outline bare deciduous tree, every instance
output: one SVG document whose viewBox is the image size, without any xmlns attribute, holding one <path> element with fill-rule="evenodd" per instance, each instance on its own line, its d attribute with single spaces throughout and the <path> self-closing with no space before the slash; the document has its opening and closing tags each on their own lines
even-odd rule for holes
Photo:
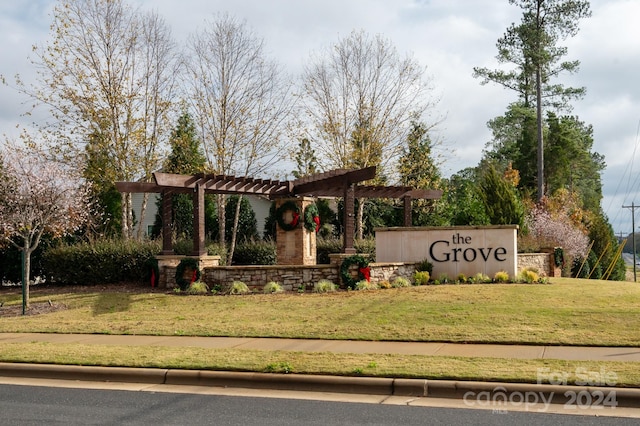
<svg viewBox="0 0 640 426">
<path fill-rule="evenodd" d="M 284 126 L 292 107 L 292 98 L 289 93 L 291 85 L 282 77 L 277 64 L 265 58 L 263 41 L 253 34 L 245 23 L 240 23 L 228 14 L 219 16 L 191 38 L 189 45 L 192 56 L 188 62 L 187 84 L 190 90 L 190 96 L 200 130 L 205 154 L 210 168 L 214 173 L 257 176 L 282 158 L 282 142 L 284 135 Z M 220 242 L 224 245 L 225 227 L 225 216 L 224 199 L 220 196 L 218 204 Z M 233 256 L 240 202 L 235 213 L 229 259 Z"/>
<path fill-rule="evenodd" d="M 164 135 L 170 129 L 172 100 L 177 61 L 169 29 L 155 13 L 141 14 L 125 5 L 124 0 L 65 0 L 55 7 L 52 27 L 52 39 L 43 47 L 34 47 L 33 63 L 38 69 L 38 82 L 28 85 L 18 78 L 17 88 L 48 109 L 51 115 L 49 123 L 39 125 L 58 157 L 81 167 L 85 152 L 83 148 L 91 140 L 101 145 L 93 148 L 106 153 L 116 181 L 148 180 L 159 165 L 158 149 Z M 133 219 L 131 205 L 131 194 L 122 194 L 122 228 L 124 237 L 133 236 Z"/>
<path fill-rule="evenodd" d="M 425 78 L 425 69 L 410 57 L 402 58 L 389 41 L 381 36 L 372 37 L 362 31 L 354 31 L 347 37 L 340 40 L 325 51 L 313 57 L 304 72 L 303 78 L 305 103 L 303 107 L 310 120 L 311 133 L 309 139 L 317 142 L 314 146 L 326 168 L 362 168 L 377 165 L 381 177 L 395 169 L 389 164 L 397 159 L 409 131 L 411 120 L 422 120 L 424 114 L 437 103 Z M 362 238 L 362 202 L 359 202 L 357 223 L 358 237 Z"/>
</svg>

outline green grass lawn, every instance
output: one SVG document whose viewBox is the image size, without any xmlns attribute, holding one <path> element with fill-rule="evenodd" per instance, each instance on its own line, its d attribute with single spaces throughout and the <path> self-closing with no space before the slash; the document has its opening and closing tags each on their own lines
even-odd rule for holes
<svg viewBox="0 0 640 426">
<path fill-rule="evenodd" d="M 41 294 L 33 288 L 31 303 L 51 302 L 66 305 L 67 309 L 41 315 L 0 318 L 0 332 L 37 332 L 266 337 L 455 342 L 614 346 L 640 346 L 640 285 L 628 282 L 564 279 L 553 279 L 551 284 L 522 285 L 504 284 L 427 286 L 371 291 L 340 292 L 331 294 L 260 294 L 241 296 L 183 296 L 161 291 L 125 292 L 96 292 Z M 582 363 L 547 360 L 502 360 L 475 358 L 314 354 L 206 349 L 154 349 L 118 347 L 113 349 L 34 343 L 30 344 L 4 344 L 0 349 L 0 361 L 47 362 L 93 365 L 131 365 L 264 371 L 289 370 L 302 373 L 342 374 L 495 380 L 535 381 L 536 367 L 552 367 L 572 371 Z M 639 363 L 597 363 L 617 373 L 622 384 L 640 386 Z M 20 295 L 0 292 L 0 301 L 6 305 L 21 303 Z"/>
</svg>

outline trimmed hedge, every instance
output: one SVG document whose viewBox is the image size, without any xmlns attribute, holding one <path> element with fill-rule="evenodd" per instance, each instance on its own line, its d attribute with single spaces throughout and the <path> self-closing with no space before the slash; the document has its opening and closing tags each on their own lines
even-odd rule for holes
<svg viewBox="0 0 640 426">
<path fill-rule="evenodd" d="M 318 238 L 316 244 L 316 260 L 317 264 L 330 264 L 329 254 L 342 253 L 343 242 L 342 238 L 330 239 Z M 370 262 L 375 262 L 375 240 L 373 239 L 354 240 L 354 247 L 358 254 L 367 254 L 370 256 L 366 259 Z"/>
<path fill-rule="evenodd" d="M 232 265 L 275 265 L 277 260 L 277 250 L 274 242 L 266 240 L 257 240 L 255 241 L 248 241 L 237 245 L 234 251 Z"/>
<path fill-rule="evenodd" d="M 124 282 L 143 282 L 149 277 L 149 264 L 161 250 L 160 242 L 143 242 L 116 240 L 107 240 L 68 246 L 61 246 L 47 250 L 43 256 L 43 268 L 46 275 L 54 284 L 85 285 L 91 285 Z"/>
</svg>

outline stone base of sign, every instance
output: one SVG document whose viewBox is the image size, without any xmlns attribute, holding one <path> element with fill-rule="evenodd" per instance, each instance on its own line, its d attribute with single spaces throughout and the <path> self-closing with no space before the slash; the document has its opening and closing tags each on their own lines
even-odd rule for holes
<svg viewBox="0 0 640 426">
<path fill-rule="evenodd" d="M 528 269 L 536 271 L 540 277 L 562 277 L 562 272 L 561 268 L 556 267 L 554 263 L 554 253 L 542 252 L 544 253 L 518 253 L 518 272 Z"/>
<path fill-rule="evenodd" d="M 220 265 L 220 256 L 194 256 L 172 255 L 158 255 L 156 258 L 158 262 L 159 275 L 158 284 L 158 288 L 172 288 L 176 286 L 175 273 L 177 267 L 183 258 L 194 258 L 198 260 L 198 267 L 203 274 L 204 269 Z"/>
</svg>

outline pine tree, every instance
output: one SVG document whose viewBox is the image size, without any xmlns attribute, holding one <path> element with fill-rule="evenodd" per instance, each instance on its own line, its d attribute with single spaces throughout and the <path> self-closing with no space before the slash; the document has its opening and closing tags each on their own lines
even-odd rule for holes
<svg viewBox="0 0 640 426">
<path fill-rule="evenodd" d="M 441 178 L 439 169 L 434 158 L 433 151 L 434 144 L 429 135 L 427 125 L 414 121 L 411 124 L 411 129 L 407 137 L 407 145 L 403 148 L 399 163 L 400 184 L 420 189 L 441 189 Z M 441 202 L 433 200 L 413 200 L 412 205 L 412 220 L 415 226 L 442 225 L 442 214 L 437 209 Z"/>
<path fill-rule="evenodd" d="M 189 175 L 204 172 L 206 167 L 206 160 L 202 152 L 200 143 L 193 120 L 188 112 L 184 111 L 177 120 L 176 127 L 171 131 L 170 141 L 171 151 L 164 164 L 163 170 L 168 173 L 183 174 Z M 193 234 L 193 201 L 191 196 L 187 194 L 177 194 L 172 196 L 172 221 L 173 231 L 178 238 L 190 238 Z M 159 235 L 162 228 L 162 218 L 159 212 L 156 216 L 153 228 L 153 236 Z M 156 204 L 160 213 L 162 204 L 162 197 L 160 197 Z M 212 202 L 212 196 L 206 196 L 205 201 L 206 206 Z M 205 207 L 206 211 L 210 212 L 210 208 Z M 210 217 L 204 220 L 211 221 Z"/>
<path fill-rule="evenodd" d="M 292 172 L 293 176 L 298 179 L 302 177 L 317 173 L 317 159 L 315 151 L 312 147 L 309 138 L 302 138 L 300 141 L 299 146 L 294 158 L 296 163 L 297 169 Z"/>
<path fill-rule="evenodd" d="M 550 80 L 565 72 L 572 73 L 577 71 L 580 61 L 561 61 L 567 53 L 567 49 L 558 45 L 560 41 L 575 35 L 578 30 L 578 24 L 581 19 L 591 16 L 589 2 L 584 0 L 509 0 L 510 4 L 519 6 L 523 11 L 521 23 L 511 25 L 497 43 L 498 53 L 496 57 L 499 62 L 516 65 L 508 71 L 474 68 L 474 76 L 483 78 L 482 84 L 490 82 L 499 84 L 518 93 L 521 102 L 526 109 L 535 107 L 536 113 L 537 166 L 537 184 L 538 202 L 542 199 L 545 189 L 544 180 L 543 109 L 543 103 L 556 109 L 569 108 L 569 100 L 581 97 L 585 92 L 584 88 L 565 87 Z"/>
</svg>

